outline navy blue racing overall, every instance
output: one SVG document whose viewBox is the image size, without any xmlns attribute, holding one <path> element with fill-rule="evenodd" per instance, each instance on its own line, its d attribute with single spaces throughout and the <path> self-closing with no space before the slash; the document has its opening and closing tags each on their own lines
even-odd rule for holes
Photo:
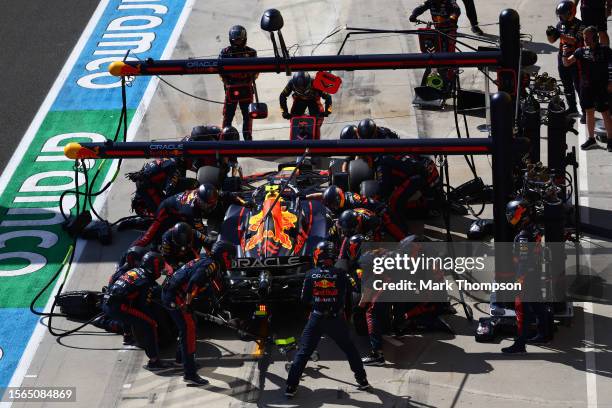
<svg viewBox="0 0 612 408">
<path fill-rule="evenodd" d="M 366 379 L 366 373 L 358 352 L 349 335 L 349 328 L 344 317 L 343 308 L 349 284 L 348 276 L 344 271 L 333 267 L 318 267 L 310 270 L 305 277 L 302 293 L 302 301 L 306 303 L 312 303 L 312 312 L 301 336 L 300 347 L 291 366 L 287 380 L 287 386 L 297 386 L 308 360 L 316 348 L 322 335 L 326 335 L 337 343 L 346 356 L 357 381 L 362 381 Z"/>
</svg>

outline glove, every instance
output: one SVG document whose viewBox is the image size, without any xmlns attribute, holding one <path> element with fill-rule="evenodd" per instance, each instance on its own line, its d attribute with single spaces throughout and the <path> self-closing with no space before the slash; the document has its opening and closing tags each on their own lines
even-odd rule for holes
<svg viewBox="0 0 612 408">
<path fill-rule="evenodd" d="M 546 30 L 546 35 L 552 37 L 558 38 L 560 35 L 560 34 L 557 28 L 552 26 L 548 26 Z"/>
<path fill-rule="evenodd" d="M 562 48 L 562 56 L 565 57 L 570 57 L 573 53 L 573 49 L 567 45 L 563 45 Z"/>
<path fill-rule="evenodd" d="M 282 117 L 287 120 L 290 120 L 291 118 L 291 114 L 288 112 L 282 112 Z"/>
<path fill-rule="evenodd" d="M 207 235 L 205 239 L 204 238 L 203 246 L 209 248 L 217 241 L 218 237 L 218 233 L 214 231 L 213 231 Z"/>
<path fill-rule="evenodd" d="M 338 234 L 338 229 L 336 225 L 334 225 L 330 227 L 328 233 L 332 236 Z"/>
<path fill-rule="evenodd" d="M 126 173 L 125 177 L 131 181 L 136 183 L 137 182 L 143 181 L 143 176 L 142 171 L 138 171 L 134 172 Z"/>
<path fill-rule="evenodd" d="M 409 21 L 414 23 L 415 22 L 417 21 L 417 16 L 413 15 L 412 14 L 409 18 Z"/>
</svg>

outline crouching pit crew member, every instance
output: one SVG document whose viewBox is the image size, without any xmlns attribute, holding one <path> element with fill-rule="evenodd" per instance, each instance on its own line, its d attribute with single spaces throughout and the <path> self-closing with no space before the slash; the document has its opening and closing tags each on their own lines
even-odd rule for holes
<svg viewBox="0 0 612 408">
<path fill-rule="evenodd" d="M 159 359 L 158 338 L 158 327 L 150 308 L 151 299 L 159 298 L 160 286 L 155 281 L 160 277 L 165 266 L 165 262 L 161 254 L 154 252 L 148 252 L 142 259 L 140 267 L 132 268 L 119 277 L 104 296 L 103 311 L 107 316 L 120 322 L 126 327 L 136 326 L 144 333 L 143 337 L 145 353 L 149 359 L 148 364 L 143 367 L 150 371 L 156 371 L 168 368 L 166 364 Z"/>
<path fill-rule="evenodd" d="M 374 120 L 369 118 L 367 118 L 360 121 L 357 126 L 345 126 L 340 135 L 341 139 L 358 139 L 362 140 L 377 139 L 400 139 L 397 133 L 389 128 L 378 126 Z M 372 168 L 374 159 L 370 157 L 350 156 L 345 159 L 345 160 L 342 166 L 342 171 L 344 172 L 348 171 L 348 165 L 351 160 L 359 159 L 359 158 L 369 163 Z"/>
<path fill-rule="evenodd" d="M 132 210 L 138 215 L 142 217 L 152 217 L 160 204 L 165 199 L 175 194 L 197 187 L 197 180 L 186 177 L 187 164 L 183 160 L 170 158 L 172 159 L 159 159 L 146 163 L 141 170 L 127 174 L 126 177 L 135 183 L 136 190 L 132 199 Z"/>
<path fill-rule="evenodd" d="M 216 208 L 219 197 L 219 191 L 211 184 L 203 184 L 197 189 L 178 194 L 168 198 L 162 202 L 156 213 L 154 221 L 149 228 L 138 240 L 133 243 L 134 246 L 146 246 L 152 243 L 158 246 L 162 234 L 178 222 L 185 222 L 203 234 L 207 233 L 203 222 L 203 218 L 207 218 L 212 212 Z"/>
<path fill-rule="evenodd" d="M 124 274 L 130 270 L 139 266 L 143 256 L 147 253 L 147 249 L 140 247 L 130 247 L 122 257 L 116 267 L 115 271 L 111 276 L 109 280 L 108 285 L 102 288 L 102 293 L 108 293 L 110 287 Z M 131 326 L 125 326 L 121 321 L 114 319 L 106 314 L 102 314 L 101 316 L 92 321 L 92 325 L 112 333 L 121 334 L 123 335 L 123 345 L 133 345 L 134 341 L 131 330 Z"/>
<path fill-rule="evenodd" d="M 349 282 L 346 272 L 333 266 L 338 256 L 334 244 L 328 241 L 322 241 L 317 246 L 314 252 L 314 259 L 315 267 L 306 273 L 302 293 L 302 301 L 306 303 L 312 303 L 312 311 L 301 336 L 300 346 L 289 371 L 286 386 L 285 395 L 290 398 L 295 395 L 300 378 L 309 359 L 316 348 L 323 333 L 333 339 L 346 355 L 360 390 L 366 390 L 371 388 L 358 352 L 349 335 L 349 328 L 344 317 L 343 309 L 347 292 L 349 287 Z"/>
<path fill-rule="evenodd" d="M 221 276 L 231 265 L 232 260 L 236 257 L 236 249 L 233 244 L 223 241 L 217 241 L 213 246 L 210 256 L 206 255 L 199 259 L 188 263 L 176 271 L 166 279 L 163 286 L 162 299 L 164 305 L 168 310 L 179 331 L 179 344 L 177 344 L 177 363 L 182 363 L 184 372 L 184 381 L 193 385 L 207 385 L 208 381 L 198 375 L 195 359 L 196 347 L 196 330 L 192 306 L 193 302 L 201 293 L 205 292 L 214 297 L 214 292 L 220 290 Z"/>
<path fill-rule="evenodd" d="M 195 230 L 188 224 L 184 222 L 180 222 L 164 233 L 162 237 L 161 252 L 169 266 L 174 270 L 177 269 L 190 261 L 198 258 L 203 247 L 206 246 L 210 247 L 214 242 L 210 242 L 217 237 L 208 238 L 200 232 Z"/>
</svg>

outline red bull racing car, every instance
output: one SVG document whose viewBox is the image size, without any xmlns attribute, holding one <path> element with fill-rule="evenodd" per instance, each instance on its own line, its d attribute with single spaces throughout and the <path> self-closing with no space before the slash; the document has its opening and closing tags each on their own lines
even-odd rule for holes
<svg viewBox="0 0 612 408">
<path fill-rule="evenodd" d="M 224 308 L 230 310 L 242 307 L 247 310 L 258 304 L 295 303 L 299 300 L 305 272 L 311 267 L 313 250 L 320 241 L 328 239 L 329 223 L 325 208 L 320 201 L 306 199 L 307 194 L 322 191 L 322 185 L 328 182 L 328 172 L 316 170 L 308 163 L 296 165 L 292 163 L 279 166 L 279 171 L 253 175 L 242 178 L 239 193 L 252 202 L 251 208 L 233 204 L 226 210 L 220 233 L 222 239 L 234 243 L 238 250 L 237 258 L 227 276 L 222 298 Z"/>
</svg>

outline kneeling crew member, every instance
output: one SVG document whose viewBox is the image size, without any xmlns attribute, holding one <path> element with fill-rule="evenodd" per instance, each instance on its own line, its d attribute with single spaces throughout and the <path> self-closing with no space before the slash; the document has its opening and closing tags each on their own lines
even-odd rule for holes
<svg viewBox="0 0 612 408">
<path fill-rule="evenodd" d="M 132 199 L 132 210 L 138 215 L 144 217 L 150 217 L 154 216 L 156 210 L 163 200 L 175 194 L 197 187 L 197 180 L 185 177 L 186 169 L 185 162 L 181 160 L 172 158 L 170 159 L 159 159 L 146 163 L 141 170 L 127 174 L 126 177 L 135 183 L 136 187 L 136 191 Z"/>
<path fill-rule="evenodd" d="M 349 335 L 349 328 L 344 317 L 343 309 L 347 292 L 349 287 L 349 280 L 345 272 L 333 266 L 338 256 L 334 244 L 328 241 L 322 241 L 317 246 L 314 252 L 314 259 L 315 267 L 306 273 L 302 294 L 302 301 L 306 303 L 312 303 L 312 312 L 301 336 L 300 347 L 291 366 L 287 380 L 285 395 L 290 398 L 295 395 L 300 378 L 311 355 L 316 348 L 323 333 L 334 340 L 346 355 L 360 390 L 365 390 L 371 388 L 358 352 Z"/>
<path fill-rule="evenodd" d="M 399 135 L 394 131 L 385 127 L 377 126 L 376 122 L 373 119 L 367 118 L 360 121 L 357 126 L 350 128 L 348 126 L 344 128 L 341 134 L 341 139 L 358 139 L 362 140 L 375 139 L 400 139 Z M 373 167 L 374 158 L 370 156 L 366 156 L 362 157 L 358 156 L 349 156 L 344 161 L 342 168 L 342 172 L 347 172 L 350 161 L 358 159 L 361 159 L 365 161 L 372 167 Z"/>
<path fill-rule="evenodd" d="M 202 233 L 207 232 L 202 219 L 209 217 L 211 213 L 216 209 L 219 196 L 219 191 L 211 184 L 203 184 L 197 189 L 174 195 L 168 198 L 162 202 L 156 213 L 154 221 L 146 232 L 137 240 L 131 245 L 136 246 L 146 246 L 152 243 L 158 246 L 162 234 L 178 222 L 185 222 L 189 224 L 194 228 Z"/>
<path fill-rule="evenodd" d="M 211 256 L 204 256 L 196 261 L 191 261 L 172 274 L 164 283 L 162 298 L 164 305 L 168 310 L 179 331 L 180 360 L 183 365 L 185 382 L 195 385 L 205 385 L 209 382 L 198 375 L 195 361 L 196 341 L 195 323 L 192 312 L 192 303 L 202 292 L 215 290 L 210 286 L 219 285 L 220 276 L 231 266 L 232 259 L 236 257 L 236 249 L 233 244 L 223 241 L 217 241 L 213 246 Z"/>
<path fill-rule="evenodd" d="M 180 222 L 164 233 L 162 237 L 161 252 L 168 264 L 175 270 L 192 260 L 199 258 L 202 247 L 208 244 L 210 240 L 200 232 L 195 230 L 188 224 L 184 222 Z"/>
<path fill-rule="evenodd" d="M 150 309 L 151 300 L 159 295 L 160 288 L 156 281 L 160 277 L 165 265 L 164 258 L 157 252 L 148 252 L 142 259 L 140 267 L 131 269 L 116 280 L 105 296 L 103 307 L 104 313 L 113 319 L 120 321 L 125 327 L 136 326 L 144 333 L 144 348 L 149 361 L 143 368 L 152 371 L 157 371 L 169 367 L 159 359 L 158 338 L 158 329 L 157 324 Z"/>
<path fill-rule="evenodd" d="M 108 293 L 110 287 L 123 275 L 130 270 L 139 266 L 143 257 L 147 252 L 146 248 L 138 247 L 130 247 L 122 257 L 118 263 L 114 272 L 109 279 L 108 285 L 102 288 L 102 293 Z M 94 326 L 105 330 L 112 333 L 123 334 L 123 345 L 133 345 L 134 343 L 130 326 L 124 326 L 121 321 L 116 320 L 105 314 L 104 314 L 92 321 Z"/>
</svg>

